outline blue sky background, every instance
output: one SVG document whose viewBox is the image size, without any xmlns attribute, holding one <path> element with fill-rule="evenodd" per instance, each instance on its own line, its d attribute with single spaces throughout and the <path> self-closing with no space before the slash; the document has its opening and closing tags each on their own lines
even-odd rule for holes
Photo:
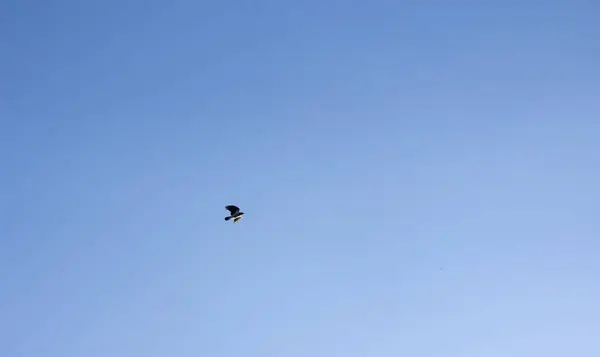
<svg viewBox="0 0 600 357">
<path fill-rule="evenodd" d="M 600 3 L 591 0 L 503 1 L 220 1 L 9 1 L 0 1 L 0 147 L 2 166 L 0 178 L 0 355 L 8 357 L 149 357 L 170 356 L 243 357 L 426 356 L 462 357 L 599 356 L 600 344 Z M 238 204 L 248 216 L 237 225 L 225 224 L 226 204 Z"/>
</svg>

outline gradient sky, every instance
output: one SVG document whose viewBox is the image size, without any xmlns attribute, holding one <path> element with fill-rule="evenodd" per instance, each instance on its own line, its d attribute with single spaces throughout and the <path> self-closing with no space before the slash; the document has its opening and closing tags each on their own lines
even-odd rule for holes
<svg viewBox="0 0 600 357">
<path fill-rule="evenodd" d="M 0 355 L 10 357 L 529 357 L 600 356 L 600 4 L 594 0 L 498 1 L 213 1 L 25 1 L 0 1 L 0 160 Z M 226 204 L 238 204 L 247 215 L 238 225 L 224 221 Z"/>
</svg>

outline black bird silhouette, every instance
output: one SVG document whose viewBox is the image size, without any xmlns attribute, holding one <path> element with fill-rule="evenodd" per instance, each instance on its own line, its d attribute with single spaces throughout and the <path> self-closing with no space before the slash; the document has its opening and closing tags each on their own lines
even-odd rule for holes
<svg viewBox="0 0 600 357">
<path fill-rule="evenodd" d="M 238 207 L 234 205 L 229 205 L 225 207 L 230 212 L 230 216 L 224 218 L 226 222 L 232 218 L 234 219 L 233 223 L 237 223 L 242 217 L 245 213 L 240 211 L 239 207 Z"/>
</svg>

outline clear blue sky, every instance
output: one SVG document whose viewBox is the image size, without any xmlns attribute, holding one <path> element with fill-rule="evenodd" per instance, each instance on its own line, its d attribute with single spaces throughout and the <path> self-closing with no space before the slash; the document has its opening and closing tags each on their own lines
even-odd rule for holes
<svg viewBox="0 0 600 357">
<path fill-rule="evenodd" d="M 361 357 L 365 356 L 522 357 L 600 356 L 600 4 L 596 1 L 279 1 L 226 1 L 210 4 L 197 1 L 11 1 L 0 2 L 0 147 L 2 167 L 0 194 L 0 355 L 8 357 Z M 224 221 L 226 204 L 238 204 L 247 215 L 238 225 Z"/>
</svg>

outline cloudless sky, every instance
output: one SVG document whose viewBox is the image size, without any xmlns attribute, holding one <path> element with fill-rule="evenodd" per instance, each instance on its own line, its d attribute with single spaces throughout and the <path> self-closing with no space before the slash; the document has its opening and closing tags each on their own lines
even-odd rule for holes
<svg viewBox="0 0 600 357">
<path fill-rule="evenodd" d="M 29 1 L 3 0 L 0 4 L 0 355 L 7 357 L 356 357 L 361 356 L 526 357 L 600 356 L 600 3 L 591 0 L 471 1 L 190 1 L 77 0 Z M 226 204 L 238 204 L 247 215 L 239 224 L 224 221 Z"/>
</svg>

